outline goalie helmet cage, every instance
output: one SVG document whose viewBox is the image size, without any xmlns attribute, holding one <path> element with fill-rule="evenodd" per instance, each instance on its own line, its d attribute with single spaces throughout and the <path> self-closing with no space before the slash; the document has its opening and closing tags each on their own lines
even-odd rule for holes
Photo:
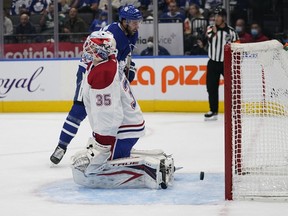
<svg viewBox="0 0 288 216">
<path fill-rule="evenodd" d="M 227 200 L 244 199 L 276 199 L 287 200 L 288 196 L 288 54 L 283 48 L 282 44 L 275 40 L 265 42 L 242 44 L 234 43 L 230 45 L 226 45 L 224 50 L 225 54 L 224 68 L 225 72 L 225 164 L 225 197 Z"/>
</svg>

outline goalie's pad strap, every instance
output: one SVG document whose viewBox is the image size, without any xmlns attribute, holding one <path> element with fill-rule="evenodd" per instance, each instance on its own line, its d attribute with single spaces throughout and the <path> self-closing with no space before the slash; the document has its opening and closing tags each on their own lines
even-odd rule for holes
<svg viewBox="0 0 288 216">
<path fill-rule="evenodd" d="M 153 156 L 164 155 L 164 151 L 160 149 L 144 150 L 140 150 L 132 149 L 131 151 L 131 155 L 142 155 Z"/>
</svg>

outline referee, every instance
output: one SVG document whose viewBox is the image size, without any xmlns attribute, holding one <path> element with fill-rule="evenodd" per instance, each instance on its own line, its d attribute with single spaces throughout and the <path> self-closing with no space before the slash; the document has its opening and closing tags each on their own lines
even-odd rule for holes
<svg viewBox="0 0 288 216">
<path fill-rule="evenodd" d="M 224 77 L 224 45 L 228 43 L 235 42 L 239 40 L 238 36 L 235 30 L 231 27 L 227 25 L 226 20 L 227 14 L 224 8 L 219 7 L 214 10 L 215 18 L 215 25 L 207 27 L 208 47 L 208 55 L 209 59 L 207 67 L 206 84 L 209 100 L 210 111 L 204 115 L 205 120 L 217 120 L 218 111 L 219 95 L 219 83 L 221 73 Z"/>
</svg>

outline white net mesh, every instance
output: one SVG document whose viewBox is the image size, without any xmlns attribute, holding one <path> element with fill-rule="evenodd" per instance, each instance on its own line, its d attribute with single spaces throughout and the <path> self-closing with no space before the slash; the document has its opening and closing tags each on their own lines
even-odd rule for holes
<svg viewBox="0 0 288 216">
<path fill-rule="evenodd" d="M 233 156 L 232 189 L 233 199 L 255 197 L 288 197 L 288 54 L 283 48 L 282 44 L 276 41 L 270 41 L 261 43 L 245 44 L 231 44 L 232 56 L 232 84 L 231 88 L 232 96 L 232 136 Z"/>
</svg>

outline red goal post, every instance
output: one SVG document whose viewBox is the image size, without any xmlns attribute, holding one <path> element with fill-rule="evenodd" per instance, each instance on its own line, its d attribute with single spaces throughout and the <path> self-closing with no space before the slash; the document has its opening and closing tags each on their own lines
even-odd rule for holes
<svg viewBox="0 0 288 216">
<path fill-rule="evenodd" d="M 234 43 L 225 46 L 224 52 L 225 102 L 225 198 L 229 200 L 236 199 L 251 199 L 260 198 L 287 199 L 288 195 L 288 54 L 283 48 L 282 44 L 275 40 L 265 42 L 244 44 L 238 44 Z"/>
</svg>

